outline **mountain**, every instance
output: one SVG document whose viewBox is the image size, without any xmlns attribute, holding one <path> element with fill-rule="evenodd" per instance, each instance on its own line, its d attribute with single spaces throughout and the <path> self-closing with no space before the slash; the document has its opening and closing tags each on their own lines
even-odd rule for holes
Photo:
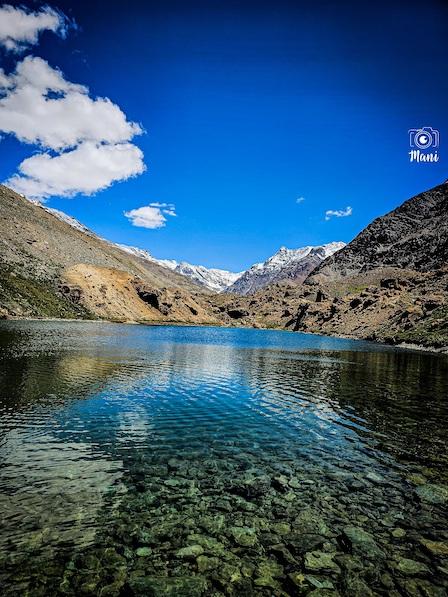
<svg viewBox="0 0 448 597">
<path fill-rule="evenodd" d="M 242 274 L 240 273 L 235 273 L 225 270 L 209 268 L 199 265 L 193 265 L 186 262 L 178 262 L 174 260 L 158 259 L 154 258 L 149 252 L 135 247 L 131 247 L 124 245 L 117 245 L 123 250 L 142 258 L 161 265 L 189 278 L 196 283 L 201 286 L 215 292 L 220 292 L 224 290 L 234 283 Z"/>
<path fill-rule="evenodd" d="M 288 249 L 283 247 L 275 254 L 263 263 L 257 263 L 245 272 L 236 273 L 225 270 L 210 268 L 200 265 L 194 265 L 187 262 L 165 259 L 157 259 L 147 251 L 140 248 L 119 244 L 115 245 L 122 250 L 132 255 L 176 272 L 188 278 L 200 286 L 213 292 L 231 292 L 244 295 L 253 293 L 271 283 L 283 280 L 292 280 L 300 283 L 326 258 L 346 245 L 341 242 L 333 242 L 322 246 L 309 246 L 297 249 Z M 92 236 L 97 236 L 77 220 L 58 210 L 41 206 L 46 211 L 53 214 L 59 219 Z"/>
<path fill-rule="evenodd" d="M 47 212 L 53 215 L 60 220 L 68 224 L 76 229 L 81 231 L 89 235 L 96 236 L 93 232 L 74 218 L 68 215 L 61 211 L 54 208 L 50 208 L 35 201 L 31 202 L 38 206 L 39 206 Z"/>
<path fill-rule="evenodd" d="M 396 209 L 372 222 L 349 244 L 320 263 L 302 285 L 292 284 L 287 280 L 272 283 L 248 296 L 225 294 L 214 299 L 221 312 L 220 318 L 228 325 L 249 325 L 257 327 L 270 327 L 321 334 L 371 340 L 393 344 L 411 344 L 448 351 L 448 184 L 444 183 L 409 200 Z"/>
<path fill-rule="evenodd" d="M 208 303 L 197 285 L 185 277 L 159 264 L 132 254 L 97 236 L 71 217 L 58 211 L 29 201 L 5 186 L 0 185 L 0 222 L 2 233 L 0 237 L 0 316 L 99 317 L 109 319 L 149 321 L 216 322 L 216 318 L 210 314 Z"/>
<path fill-rule="evenodd" d="M 132 255 L 176 272 L 186 277 L 201 286 L 215 292 L 221 292 L 237 280 L 241 273 L 235 273 L 225 270 L 209 268 L 199 265 L 193 265 L 186 262 L 178 262 L 174 260 L 164 259 L 158 259 L 154 257 L 147 251 L 140 248 L 119 244 L 111 243 L 105 239 L 100 239 Z M 36 201 L 29 201 L 62 221 L 92 237 L 101 238 L 77 220 L 61 211 L 56 209 L 45 206 Z"/>
<path fill-rule="evenodd" d="M 342 250 L 329 258 L 313 271 L 304 284 L 302 296 L 297 298 L 297 313 L 288 323 L 294 330 L 349 336 L 397 344 L 403 342 L 439 348 L 448 347 L 448 184 L 445 182 L 408 200 L 387 214 L 376 219 Z"/>
<path fill-rule="evenodd" d="M 239 294 L 250 294 L 267 285 L 274 282 L 287 279 L 302 282 L 310 272 L 320 264 L 322 260 L 344 246 L 344 243 L 336 242 L 321 246 L 315 247 L 310 246 L 293 250 L 282 247 L 278 252 L 263 263 L 253 265 L 248 271 L 236 273 L 220 269 L 210 268 L 200 265 L 194 265 L 187 262 L 165 259 L 157 259 L 146 250 L 136 247 L 113 243 L 101 238 L 77 220 L 61 211 L 41 204 L 34 201 L 30 201 L 33 205 L 88 236 L 125 252 L 140 260 L 157 265 L 186 277 L 199 286 L 213 292 L 220 292 L 227 291 Z"/>
<path fill-rule="evenodd" d="M 299 282 L 303 282 L 309 274 L 324 260 L 345 246 L 344 242 L 333 242 L 322 246 L 308 246 L 296 249 L 288 249 L 282 246 L 279 251 L 262 263 L 255 264 L 238 278 L 226 291 L 237 294 L 245 295 L 252 294 L 272 283 L 288 280 Z"/>
<path fill-rule="evenodd" d="M 401 205 L 387 214 L 376 219 L 369 225 L 350 243 L 323 263 L 312 274 L 308 282 L 323 282 L 337 280 L 370 271 L 392 267 L 424 272 L 434 271 L 448 263 L 448 184 L 445 183 L 418 195 L 406 201 Z"/>
<path fill-rule="evenodd" d="M 173 269 L 178 273 L 188 277 L 202 286 L 216 292 L 221 292 L 225 290 L 235 282 L 243 273 L 236 273 L 225 270 L 210 268 L 198 265 L 192 265 L 186 262 L 181 262 Z"/>
<path fill-rule="evenodd" d="M 120 246 L 101 238 L 71 217 L 57 210 L 31 202 L 0 184 L 0 316 L 88 318 L 155 323 L 181 323 L 268 327 L 373 340 L 394 344 L 407 343 L 448 350 L 448 184 L 444 183 L 409 200 L 396 209 L 374 221 L 349 244 L 338 243 L 292 250 L 283 248 L 265 262 L 255 265 L 232 282 L 236 274 L 168 260 L 158 260 L 142 249 Z M 221 290 L 230 281 L 233 292 L 210 292 L 211 284 Z"/>
</svg>

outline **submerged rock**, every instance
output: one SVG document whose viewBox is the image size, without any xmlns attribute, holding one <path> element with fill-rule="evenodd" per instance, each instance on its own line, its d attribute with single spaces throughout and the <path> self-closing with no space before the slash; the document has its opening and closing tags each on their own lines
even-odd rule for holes
<svg viewBox="0 0 448 597">
<path fill-rule="evenodd" d="M 250 527 L 233 527 L 229 529 L 233 538 L 238 545 L 245 547 L 249 547 L 254 546 L 257 542 L 257 537 L 255 529 Z"/>
<path fill-rule="evenodd" d="M 301 512 L 296 518 L 293 523 L 293 526 L 295 530 L 303 534 L 317 535 L 324 536 L 328 536 L 330 532 L 328 527 L 322 518 L 322 515 L 316 510 L 310 508 Z"/>
<path fill-rule="evenodd" d="M 201 573 L 212 570 L 214 570 L 220 566 L 221 562 L 220 558 L 215 557 L 211 557 L 203 555 L 200 555 L 196 560 L 198 571 Z"/>
<path fill-rule="evenodd" d="M 234 585 L 238 586 L 243 581 L 243 577 L 241 571 L 238 566 L 224 562 L 217 570 L 212 577 L 220 584 L 227 594 L 232 595 L 234 590 L 232 586 L 229 587 L 229 585 Z"/>
<path fill-rule="evenodd" d="M 434 541 L 423 539 L 419 541 L 428 553 L 429 552 L 431 555 L 443 557 L 448 557 L 448 542 L 438 541 Z"/>
<path fill-rule="evenodd" d="M 321 547 L 325 543 L 326 539 L 325 537 L 319 535 L 305 534 L 295 531 L 286 536 L 285 540 L 288 546 L 294 554 L 295 553 L 303 554 L 306 552 L 313 551 Z"/>
<path fill-rule="evenodd" d="M 219 534 L 223 528 L 225 523 L 225 519 L 224 515 L 214 515 L 216 516 L 205 515 L 200 518 L 199 521 L 200 526 L 205 529 L 208 533 L 215 534 Z"/>
<path fill-rule="evenodd" d="M 337 573 L 340 572 L 340 568 L 334 561 L 335 553 L 330 553 L 315 551 L 306 553 L 304 561 L 305 563 L 305 568 L 310 571 L 333 572 Z"/>
<path fill-rule="evenodd" d="M 229 489 L 233 492 L 249 499 L 252 498 L 264 495 L 269 491 L 271 484 L 271 480 L 269 476 L 257 470 L 249 470 L 240 478 L 233 480 Z"/>
<path fill-rule="evenodd" d="M 280 589 L 280 585 L 281 586 L 279 582 L 273 578 L 269 576 L 262 576 L 264 577 L 259 577 L 255 579 L 254 584 L 258 587 L 264 587 L 276 590 Z"/>
<path fill-rule="evenodd" d="M 262 560 L 258 565 L 256 569 L 256 575 L 259 577 L 281 577 L 283 574 L 283 567 L 274 560 Z"/>
<path fill-rule="evenodd" d="M 282 536 L 287 534 L 291 532 L 291 528 L 289 524 L 285 522 L 277 522 L 272 525 L 272 531 L 277 534 Z"/>
<path fill-rule="evenodd" d="M 319 588 L 311 591 L 312 592 L 307 593 L 307 597 L 340 597 L 340 593 L 336 590 L 323 588 Z"/>
<path fill-rule="evenodd" d="M 130 580 L 129 585 L 135 597 L 146 597 L 150 596 L 155 597 L 199 597 L 204 594 L 207 589 L 207 582 L 202 576 L 180 577 L 142 576 L 132 575 Z"/>
<path fill-rule="evenodd" d="M 407 558 L 401 558 L 392 563 L 392 567 L 401 573 L 405 575 L 423 575 L 431 573 L 429 569 L 424 563 Z"/>
<path fill-rule="evenodd" d="M 187 541 L 193 545 L 195 544 L 201 546 L 203 549 L 204 553 L 213 555 L 217 556 L 221 556 L 225 555 L 226 551 L 224 544 L 218 541 L 214 538 L 198 534 L 192 534 L 187 537 Z"/>
<path fill-rule="evenodd" d="M 202 546 L 198 544 L 193 544 L 180 549 L 176 552 L 176 556 L 183 558 L 194 558 L 203 554 L 204 550 Z"/>
<path fill-rule="evenodd" d="M 136 550 L 136 555 L 139 557 L 146 557 L 151 555 L 152 553 L 152 549 L 149 547 L 144 546 L 146 547 L 141 547 Z"/>
<path fill-rule="evenodd" d="M 446 486 L 431 484 L 424 484 L 426 485 L 421 485 L 416 488 L 415 491 L 421 500 L 428 503 L 437 505 L 438 504 L 448 504 L 448 487 Z"/>
<path fill-rule="evenodd" d="M 334 588 L 334 584 L 327 578 L 319 578 L 315 576 L 310 575 L 306 575 L 305 580 L 313 587 L 317 589 L 332 589 Z"/>
<path fill-rule="evenodd" d="M 402 538 L 406 536 L 406 532 L 404 529 L 400 528 L 395 528 L 391 533 L 391 535 L 395 538 Z"/>
<path fill-rule="evenodd" d="M 345 526 L 342 533 L 337 539 L 345 551 L 372 559 L 378 559 L 385 558 L 384 552 L 379 548 L 372 535 L 358 527 L 352 526 Z"/>
<path fill-rule="evenodd" d="M 351 597 L 372 597 L 375 595 L 370 588 L 363 579 L 358 576 L 358 574 L 352 573 L 348 573 L 344 578 L 343 582 L 344 594 Z"/>
</svg>

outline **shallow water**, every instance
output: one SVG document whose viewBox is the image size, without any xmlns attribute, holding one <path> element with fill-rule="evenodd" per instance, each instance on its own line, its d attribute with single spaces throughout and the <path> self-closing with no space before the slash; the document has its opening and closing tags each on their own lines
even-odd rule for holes
<svg viewBox="0 0 448 597">
<path fill-rule="evenodd" d="M 160 595 L 391 595 L 446 595 L 448 586 L 447 471 L 448 359 L 444 356 L 400 350 L 364 342 L 272 331 L 234 329 L 132 326 L 74 322 L 0 322 L 0 579 L 3 595 L 99 595 L 103 596 Z"/>
</svg>

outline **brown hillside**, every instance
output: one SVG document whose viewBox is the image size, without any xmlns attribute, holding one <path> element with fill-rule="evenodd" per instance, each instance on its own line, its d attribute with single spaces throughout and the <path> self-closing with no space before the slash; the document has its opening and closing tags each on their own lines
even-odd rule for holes
<svg viewBox="0 0 448 597">
<path fill-rule="evenodd" d="M 112 319 L 162 321 L 194 321 L 201 323 L 213 320 L 201 306 L 203 299 L 203 291 L 187 278 L 151 262 L 127 253 L 111 243 L 89 232 L 82 231 L 59 219 L 39 205 L 33 203 L 4 186 L 0 184 L 0 312 L 5 316 L 104 317 Z M 159 309 L 144 302 L 138 294 L 138 286 L 145 287 L 147 293 L 154 292 L 161 294 Z"/>
</svg>

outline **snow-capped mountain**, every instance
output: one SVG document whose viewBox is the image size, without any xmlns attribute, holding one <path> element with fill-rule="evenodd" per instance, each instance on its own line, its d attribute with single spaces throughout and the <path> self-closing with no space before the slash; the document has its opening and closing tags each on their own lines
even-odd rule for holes
<svg viewBox="0 0 448 597">
<path fill-rule="evenodd" d="M 210 268 L 198 265 L 192 265 L 186 262 L 180 262 L 175 269 L 175 271 L 192 279 L 201 285 L 217 292 L 222 292 L 236 281 L 241 276 L 243 272 L 236 273 L 225 270 Z"/>
<path fill-rule="evenodd" d="M 117 245 L 123 250 L 136 256 L 158 264 L 162 266 L 170 269 L 191 279 L 200 285 L 210 290 L 217 292 L 221 292 L 234 283 L 243 272 L 236 273 L 225 270 L 209 268 L 199 265 L 193 265 L 186 262 L 179 262 L 172 260 L 156 259 L 148 252 L 142 249 L 137 248 L 124 245 Z"/>
<path fill-rule="evenodd" d="M 157 259 L 151 255 L 148 251 L 140 248 L 121 244 L 117 244 L 117 246 L 124 251 L 133 255 L 160 265 L 169 269 L 175 270 L 178 265 L 178 262 L 174 260 L 162 259 Z"/>
<path fill-rule="evenodd" d="M 61 211 L 54 208 L 50 208 L 37 202 L 36 203 L 46 211 L 52 214 L 59 219 L 67 223 L 73 227 L 83 232 L 91 235 L 95 234 L 77 220 Z"/>
<path fill-rule="evenodd" d="M 53 215 L 60 220 L 81 231 L 87 234 L 96 236 L 92 231 L 82 224 L 77 220 L 71 216 L 57 209 L 48 207 L 39 201 L 35 199 L 30 199 L 21 194 L 19 196 L 31 203 L 39 207 L 45 211 Z"/>
<path fill-rule="evenodd" d="M 284 280 L 293 280 L 301 282 L 325 259 L 344 247 L 346 243 L 340 242 L 334 242 L 319 246 L 308 246 L 296 249 L 288 249 L 282 246 L 279 251 L 269 258 L 264 262 L 255 264 L 238 278 L 226 291 L 244 295 L 251 294 L 272 283 Z"/>
<path fill-rule="evenodd" d="M 253 293 L 271 283 L 289 279 L 301 282 L 325 259 L 345 246 L 344 242 L 333 242 L 322 246 L 308 246 L 297 249 L 289 249 L 282 247 L 279 251 L 262 263 L 257 263 L 245 272 L 234 272 L 166 259 L 157 259 L 144 249 L 120 244 L 116 244 L 121 250 L 174 271 L 191 279 L 201 286 L 215 292 L 232 292 L 244 295 Z M 61 220 L 84 233 L 93 236 L 97 236 L 95 233 L 74 218 L 57 209 L 47 207 L 36 201 L 31 201 Z"/>
</svg>

